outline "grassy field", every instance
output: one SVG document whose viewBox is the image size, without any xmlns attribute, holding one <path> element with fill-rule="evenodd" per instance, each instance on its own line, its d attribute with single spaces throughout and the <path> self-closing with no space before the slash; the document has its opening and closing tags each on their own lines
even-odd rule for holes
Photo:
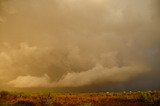
<svg viewBox="0 0 160 106">
<path fill-rule="evenodd" d="M 155 106 L 160 106 L 160 91 L 156 91 L 138 92 L 109 92 L 89 93 L 61 93 L 49 92 L 35 93 L 33 92 L 27 93 L 11 91 L 6 91 L 2 90 L 4 91 L 0 91 L 0 106 L 150 106 L 154 105 Z"/>
</svg>

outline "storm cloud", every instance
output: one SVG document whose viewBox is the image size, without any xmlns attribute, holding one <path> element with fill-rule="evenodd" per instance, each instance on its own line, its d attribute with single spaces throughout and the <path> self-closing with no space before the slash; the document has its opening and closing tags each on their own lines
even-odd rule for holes
<svg viewBox="0 0 160 106">
<path fill-rule="evenodd" d="M 159 70 L 160 56 L 160 13 L 159 8 L 160 4 L 158 0 L 84 0 L 38 0 L 0 0 L 0 86 L 21 87 L 82 87 L 101 84 L 103 85 L 114 84 L 123 84 L 131 82 L 135 84 L 141 81 L 141 83 L 151 81 L 150 83 L 144 83 L 145 85 L 159 88 L 160 86 L 156 84 L 160 81 L 158 75 L 160 74 Z"/>
</svg>

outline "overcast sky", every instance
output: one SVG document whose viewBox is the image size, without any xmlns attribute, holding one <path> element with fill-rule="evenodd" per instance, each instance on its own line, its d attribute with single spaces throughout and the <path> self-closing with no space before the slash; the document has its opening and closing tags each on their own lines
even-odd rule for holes
<svg viewBox="0 0 160 106">
<path fill-rule="evenodd" d="M 160 71 L 160 0 L 0 0 L 0 86 L 7 87 L 67 87 L 100 89 L 99 86 L 104 90 L 111 89 L 132 89 L 136 90 L 141 89 L 160 89 L 160 77 L 159 79 Z"/>
</svg>

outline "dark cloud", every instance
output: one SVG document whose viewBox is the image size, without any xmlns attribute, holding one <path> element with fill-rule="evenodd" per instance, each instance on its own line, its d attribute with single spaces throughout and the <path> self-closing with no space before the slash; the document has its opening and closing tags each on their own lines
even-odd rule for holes
<svg viewBox="0 0 160 106">
<path fill-rule="evenodd" d="M 117 87 L 121 89 L 130 88 L 136 89 L 136 84 L 138 90 L 138 85 L 143 85 L 146 89 L 152 87 L 156 89 L 160 87 L 157 83 L 160 81 L 159 76 L 159 56 L 160 52 L 159 43 L 160 38 L 159 23 L 159 0 L 136 0 L 132 1 L 124 0 L 115 0 L 114 2 L 111 0 L 88 0 L 84 1 L 78 0 L 61 0 L 63 1 L 55 0 L 9 0 L 5 1 L 1 0 L 0 4 L 0 78 L 1 86 L 28 87 L 36 86 L 41 87 L 45 86 L 52 87 L 78 87 L 85 88 L 94 86 L 95 89 L 99 89 L 95 85 L 101 85 L 102 89 L 112 89 Z"/>
</svg>

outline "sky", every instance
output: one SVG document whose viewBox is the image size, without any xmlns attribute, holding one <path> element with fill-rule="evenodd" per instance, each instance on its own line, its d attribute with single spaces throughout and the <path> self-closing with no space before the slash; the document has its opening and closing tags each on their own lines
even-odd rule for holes
<svg viewBox="0 0 160 106">
<path fill-rule="evenodd" d="M 160 0 L 37 0 L 0 0 L 0 87 L 43 87 L 64 88 L 68 87 L 78 89 L 93 89 L 100 90 L 117 89 L 115 90 L 124 89 L 131 89 L 136 90 L 147 89 L 155 90 L 160 89 L 160 77 L 159 79 L 160 71 Z"/>
</svg>

